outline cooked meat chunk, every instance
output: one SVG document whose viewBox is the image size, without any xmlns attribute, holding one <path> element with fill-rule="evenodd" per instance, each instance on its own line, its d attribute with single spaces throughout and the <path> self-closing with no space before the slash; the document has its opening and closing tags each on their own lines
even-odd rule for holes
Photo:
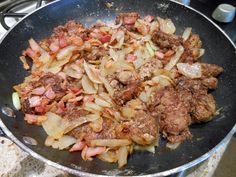
<svg viewBox="0 0 236 177">
<path fill-rule="evenodd" d="M 66 114 L 63 118 L 68 120 L 71 121 L 76 120 L 74 119 L 79 119 L 79 118 L 87 115 L 90 113 L 88 111 L 84 110 L 80 109 L 82 110 L 72 110 L 66 113 Z"/>
<path fill-rule="evenodd" d="M 182 44 L 182 38 L 175 35 L 168 34 L 161 31 L 155 31 L 152 35 L 152 41 L 157 44 L 160 48 L 172 49 L 173 47 L 178 46 Z"/>
<path fill-rule="evenodd" d="M 147 62 L 139 68 L 139 71 L 138 71 L 141 78 L 141 80 L 145 80 L 150 79 L 153 75 L 153 73 L 159 69 L 163 68 L 163 65 L 161 61 L 157 59 L 151 59 L 151 60 Z"/>
<path fill-rule="evenodd" d="M 188 78 L 184 76 L 181 77 L 176 79 L 176 89 L 179 90 L 186 90 L 192 92 L 190 93 L 198 92 L 202 92 L 207 93 L 207 88 L 202 82 L 200 79 L 197 79 L 193 80 Z"/>
<path fill-rule="evenodd" d="M 113 95 L 114 101 L 117 103 L 115 104 L 121 105 L 132 99 L 136 97 L 140 91 L 140 83 L 138 82 L 133 82 L 129 84 L 122 89 L 120 90 L 115 91 L 114 96 Z"/>
<path fill-rule="evenodd" d="M 116 134 L 117 132 L 117 137 L 122 138 L 126 137 L 127 138 L 132 139 L 135 143 L 143 145 L 151 144 L 152 143 L 157 139 L 158 135 L 158 127 L 157 120 L 149 114 L 146 112 L 142 110 L 141 110 L 139 111 L 138 111 L 135 117 L 131 121 L 122 123 L 120 127 L 117 129 Z"/>
<path fill-rule="evenodd" d="M 127 85 L 129 83 L 134 82 L 138 79 L 138 75 L 134 72 L 128 71 L 120 71 L 122 72 L 118 72 L 117 76 L 118 82 L 119 80 L 122 84 Z"/>
<path fill-rule="evenodd" d="M 151 111 L 156 113 L 154 115 L 159 119 L 160 127 L 161 131 L 167 133 L 167 136 L 172 135 L 177 136 L 182 135 L 182 132 L 188 131 L 188 127 L 190 123 L 190 116 L 188 112 L 188 108 L 184 102 L 182 102 L 177 93 L 172 87 L 168 87 L 158 91 L 153 95 L 152 100 L 152 101 L 155 105 L 155 106 Z M 187 138 L 189 138 L 189 136 L 184 137 L 178 140 L 183 140 Z"/>
<path fill-rule="evenodd" d="M 122 13 L 118 14 L 118 16 L 116 18 L 116 24 L 118 24 L 122 22 L 122 24 L 126 29 L 132 31 L 130 30 L 135 30 L 134 25 L 136 21 L 139 17 L 139 14 L 135 12 L 130 12 L 132 13 Z"/>
<path fill-rule="evenodd" d="M 89 144 L 91 140 L 96 139 L 112 139 L 116 138 L 116 125 L 112 120 L 107 118 L 103 118 L 102 129 L 100 132 L 94 132 L 91 127 L 90 127 L 88 123 L 78 127 L 71 131 L 70 134 L 71 135 L 79 139 L 83 139 L 85 140 L 87 144 Z"/>
<path fill-rule="evenodd" d="M 185 41 L 183 45 L 184 45 L 185 48 L 190 49 L 200 48 L 202 47 L 202 43 L 200 39 L 199 35 L 195 34 L 191 34 L 191 35 L 188 40 Z"/>
<path fill-rule="evenodd" d="M 22 99 L 21 103 L 22 101 L 22 111 L 27 114 L 35 114 L 34 108 L 30 107 L 30 104 L 28 98 L 24 99 Z"/>
<path fill-rule="evenodd" d="M 223 72 L 223 68 L 215 64 L 213 64 L 201 63 L 202 69 L 202 75 L 206 77 L 211 77 L 211 76 L 215 77 L 222 73 Z"/>
<path fill-rule="evenodd" d="M 180 135 L 170 135 L 167 137 L 168 141 L 172 143 L 176 143 L 184 141 L 184 140 L 192 138 L 192 135 L 190 131 L 188 130 L 181 132 Z"/>
<path fill-rule="evenodd" d="M 185 49 L 185 50 L 181 57 L 179 61 L 181 63 L 189 63 L 190 64 L 194 62 L 195 61 L 196 61 L 195 57 L 196 58 L 193 54 L 193 51 L 189 49 Z"/>
<path fill-rule="evenodd" d="M 215 113 L 216 109 L 214 97 L 210 94 L 206 94 L 197 93 L 193 94 L 193 106 L 194 108 L 192 114 L 193 119 L 198 122 L 203 122 L 210 121 Z"/>
<path fill-rule="evenodd" d="M 204 85 L 209 89 L 216 89 L 218 84 L 218 79 L 214 77 L 210 77 L 208 78 L 204 78 L 202 81 L 203 85 Z"/>
</svg>

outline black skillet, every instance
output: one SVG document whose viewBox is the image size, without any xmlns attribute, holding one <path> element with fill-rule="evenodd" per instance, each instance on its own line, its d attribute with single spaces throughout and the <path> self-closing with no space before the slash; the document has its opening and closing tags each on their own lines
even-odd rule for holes
<svg viewBox="0 0 236 177">
<path fill-rule="evenodd" d="M 80 156 L 80 153 L 70 153 L 66 151 L 59 151 L 44 146 L 44 142 L 46 135 L 41 127 L 28 125 L 23 120 L 23 116 L 21 112 L 16 112 L 16 118 L 10 118 L 1 113 L 0 114 L 1 119 L 0 124 L 5 134 L 24 150 L 36 158 L 42 161 L 59 168 L 81 176 L 108 175 L 143 175 L 158 176 L 169 175 L 191 167 L 199 163 L 207 158 L 214 152 L 218 150 L 225 142 L 229 140 L 235 131 L 236 115 L 236 76 L 236 59 L 235 46 L 225 34 L 214 23 L 192 8 L 186 7 L 171 1 L 159 0 L 64 0 L 55 2 L 40 9 L 29 15 L 22 20 L 13 28 L 12 28 L 1 42 L 0 47 L 0 107 L 7 106 L 13 108 L 11 96 L 13 91 L 12 86 L 21 82 L 29 73 L 22 68 L 22 64 L 18 58 L 21 54 L 22 50 L 28 46 L 28 39 L 32 37 L 37 40 L 44 38 L 50 35 L 53 28 L 70 20 L 77 20 L 88 26 L 93 23 L 98 19 L 106 21 L 113 20 L 117 13 L 122 12 L 138 12 L 143 16 L 150 14 L 151 15 L 171 18 L 174 22 L 177 28 L 177 34 L 181 34 L 186 27 L 192 27 L 194 32 L 200 34 L 206 52 L 202 59 L 205 62 L 217 64 L 224 67 L 225 71 L 220 77 L 218 90 L 212 92 L 216 99 L 217 107 L 222 109 L 220 115 L 216 116 L 214 120 L 208 123 L 192 125 L 190 129 L 193 135 L 192 140 L 184 142 L 180 147 L 172 151 L 165 148 L 165 142 L 161 141 L 159 146 L 154 154 L 146 152 L 136 152 L 128 159 L 128 165 L 121 169 L 117 169 L 117 164 L 109 164 L 96 159 L 92 161 L 83 161 Z M 37 141 L 38 145 L 34 146 L 28 144 L 23 141 L 23 136 L 32 137 Z M 105 7 L 107 2 L 114 2 L 114 5 L 110 8 Z"/>
</svg>

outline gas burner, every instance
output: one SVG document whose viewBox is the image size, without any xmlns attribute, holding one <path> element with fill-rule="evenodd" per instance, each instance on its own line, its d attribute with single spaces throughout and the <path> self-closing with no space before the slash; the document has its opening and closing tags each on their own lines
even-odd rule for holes
<svg viewBox="0 0 236 177">
<path fill-rule="evenodd" d="M 18 1 L 9 1 L 9 4 L 3 5 L 7 6 L 1 11 L 0 16 L 0 22 L 3 28 L 6 30 L 10 29 L 10 27 L 14 25 L 19 19 L 36 9 L 52 1 L 53 0 L 20 0 Z"/>
</svg>

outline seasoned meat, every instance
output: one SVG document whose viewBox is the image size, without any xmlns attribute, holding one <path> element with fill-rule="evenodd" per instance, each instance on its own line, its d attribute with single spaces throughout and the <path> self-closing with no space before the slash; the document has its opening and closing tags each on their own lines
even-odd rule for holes
<svg viewBox="0 0 236 177">
<path fill-rule="evenodd" d="M 182 63 L 187 63 L 192 64 L 195 60 L 196 62 L 194 55 L 193 56 L 193 51 L 189 49 L 185 49 L 183 54 L 182 54 L 180 59 L 179 62 Z"/>
<path fill-rule="evenodd" d="M 120 127 L 117 129 L 116 134 L 117 132 L 117 137 L 122 138 L 127 138 L 132 139 L 135 143 L 143 145 L 151 144 L 152 143 L 157 139 L 158 135 L 158 127 L 157 120 L 149 114 L 146 112 L 142 110 L 138 111 L 135 117 L 131 121 L 122 123 Z"/>
<path fill-rule="evenodd" d="M 181 45 L 183 40 L 182 39 L 182 38 L 175 35 L 165 33 L 161 31 L 155 31 L 152 35 L 152 41 L 158 45 L 159 47 L 163 49 L 164 48 L 171 49 L 175 46 L 177 46 Z"/>
<path fill-rule="evenodd" d="M 194 108 L 192 114 L 193 119 L 198 122 L 203 122 L 210 121 L 213 117 L 215 113 L 216 109 L 214 97 L 210 94 L 206 94 L 196 93 L 194 94 L 193 95 L 193 106 Z"/>
<path fill-rule="evenodd" d="M 114 96 L 113 95 L 114 101 L 117 103 L 115 104 L 121 105 L 132 99 L 136 97 L 140 91 L 140 83 L 138 82 L 133 82 L 129 84 L 122 89 L 120 90 L 115 91 Z"/>
<path fill-rule="evenodd" d="M 132 31 L 130 30 L 135 30 L 134 25 L 136 21 L 139 17 L 139 14 L 135 12 L 130 12 L 132 13 L 122 13 L 118 14 L 118 16 L 116 18 L 116 24 L 118 24 L 122 22 L 122 24 L 126 29 Z"/>
<path fill-rule="evenodd" d="M 207 87 L 204 85 L 200 79 L 196 80 L 198 79 L 193 80 L 188 78 L 184 76 L 181 77 L 176 79 L 176 86 L 177 90 L 186 90 L 192 92 L 190 93 L 198 92 L 202 92 L 207 93 Z"/>
<path fill-rule="evenodd" d="M 75 137 L 80 139 L 84 139 L 85 140 L 87 144 L 89 144 L 91 140 L 96 139 L 112 139 L 116 138 L 116 125 L 112 120 L 107 118 L 103 118 L 102 130 L 99 132 L 94 132 L 90 126 L 88 125 L 90 124 L 85 124 L 76 128 L 70 132 L 70 136 L 71 135 Z"/>
<path fill-rule="evenodd" d="M 34 108 L 30 107 L 30 104 L 28 98 L 25 98 L 27 99 L 24 99 L 21 101 L 22 105 L 22 111 L 26 114 L 35 114 Z"/>
<path fill-rule="evenodd" d="M 214 77 L 210 77 L 208 78 L 204 78 L 202 81 L 203 85 L 204 85 L 209 89 L 216 89 L 218 84 L 218 79 Z"/>
<path fill-rule="evenodd" d="M 154 72 L 158 70 L 159 69 L 163 68 L 163 65 L 161 61 L 157 59 L 151 59 L 151 60 L 147 62 L 139 68 L 139 71 L 138 71 L 141 78 L 141 80 L 146 80 L 151 78 Z"/>
<path fill-rule="evenodd" d="M 63 118 L 68 120 L 71 121 L 77 119 L 81 118 L 80 117 L 88 115 L 90 113 L 88 111 L 84 110 L 80 109 L 82 110 L 72 110 L 66 113 L 66 114 Z"/>
<path fill-rule="evenodd" d="M 192 138 L 192 135 L 190 131 L 188 130 L 181 132 L 180 135 L 170 135 L 167 137 L 168 141 L 172 143 L 176 143 L 184 141 L 184 140 Z"/>
<path fill-rule="evenodd" d="M 152 101 L 155 105 L 155 107 L 151 109 L 152 112 L 156 112 L 152 115 L 154 115 L 159 119 L 160 127 L 161 131 L 166 132 L 167 136 L 172 135 L 177 136 L 182 135 L 182 132 L 188 131 L 188 127 L 190 123 L 190 116 L 188 112 L 188 108 L 184 102 L 180 100 L 178 95 L 174 88 L 170 87 L 168 87 L 161 90 L 156 91 L 152 97 Z M 178 140 L 183 140 L 187 138 L 189 138 L 189 136 L 184 137 Z"/>
<path fill-rule="evenodd" d="M 213 64 L 201 63 L 202 68 L 202 72 L 203 76 L 207 77 L 211 77 L 211 76 L 215 77 L 222 73 L 223 72 L 223 68 L 215 64 Z"/>
<path fill-rule="evenodd" d="M 185 41 L 183 45 L 184 45 L 184 48 L 191 49 L 201 48 L 202 47 L 202 43 L 200 39 L 199 35 L 195 34 L 191 34 L 188 40 Z"/>
</svg>

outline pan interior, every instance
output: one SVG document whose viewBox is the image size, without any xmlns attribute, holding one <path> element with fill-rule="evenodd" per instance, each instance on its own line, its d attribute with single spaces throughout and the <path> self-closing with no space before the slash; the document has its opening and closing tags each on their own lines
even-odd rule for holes
<svg viewBox="0 0 236 177">
<path fill-rule="evenodd" d="M 104 0 L 69 0 L 65 1 L 60 1 L 47 6 L 37 11 L 20 22 L 5 38 L 0 45 L 0 64 L 1 68 L 0 75 L 0 107 L 6 105 L 13 107 L 11 99 L 12 86 L 23 81 L 24 77 L 30 74 L 22 69 L 22 65 L 18 58 L 21 54 L 22 50 L 26 48 L 28 44 L 28 39 L 32 37 L 37 40 L 43 39 L 51 34 L 53 28 L 70 20 L 77 20 L 88 26 L 100 19 L 104 21 L 114 20 L 115 16 L 120 12 L 138 12 L 142 16 L 151 15 L 171 18 L 175 24 L 177 29 L 177 34 L 181 34 L 186 27 L 192 27 L 194 32 L 200 35 L 203 42 L 203 47 L 207 50 L 202 60 L 203 62 L 214 63 L 224 67 L 225 71 L 220 77 L 219 82 L 219 86 L 216 91 L 213 91 L 218 108 L 223 108 L 220 114 L 213 121 L 203 124 L 194 124 L 190 129 L 193 135 L 193 139 L 185 142 L 178 148 L 172 151 L 165 148 L 165 142 L 161 141 L 159 146 L 154 154 L 146 152 L 136 152 L 128 159 L 128 165 L 121 169 L 118 169 L 116 164 L 109 164 L 96 159 L 92 161 L 83 161 L 80 156 L 80 153 L 70 153 L 66 151 L 59 151 L 44 146 L 44 142 L 46 135 L 41 127 L 29 125 L 24 122 L 22 113 L 17 112 L 17 117 L 14 119 L 6 117 L 1 113 L 1 117 L 4 123 L 13 134 L 21 141 L 23 136 L 28 136 L 37 140 L 38 146 L 32 146 L 25 144 L 32 150 L 46 158 L 69 168 L 95 174 L 108 175 L 143 175 L 157 173 L 178 167 L 192 161 L 206 153 L 217 145 L 229 132 L 235 124 L 236 120 L 236 113 L 234 110 L 236 102 L 232 101 L 236 98 L 236 92 L 232 89 L 236 88 L 236 56 L 235 49 L 226 37 L 213 25 L 205 18 L 193 11 L 176 3 L 163 0 L 148 0 L 144 1 L 134 0 L 125 1 L 121 0 L 112 1 Z M 111 2 L 115 3 L 111 8 L 107 8 L 106 3 Z"/>
</svg>

